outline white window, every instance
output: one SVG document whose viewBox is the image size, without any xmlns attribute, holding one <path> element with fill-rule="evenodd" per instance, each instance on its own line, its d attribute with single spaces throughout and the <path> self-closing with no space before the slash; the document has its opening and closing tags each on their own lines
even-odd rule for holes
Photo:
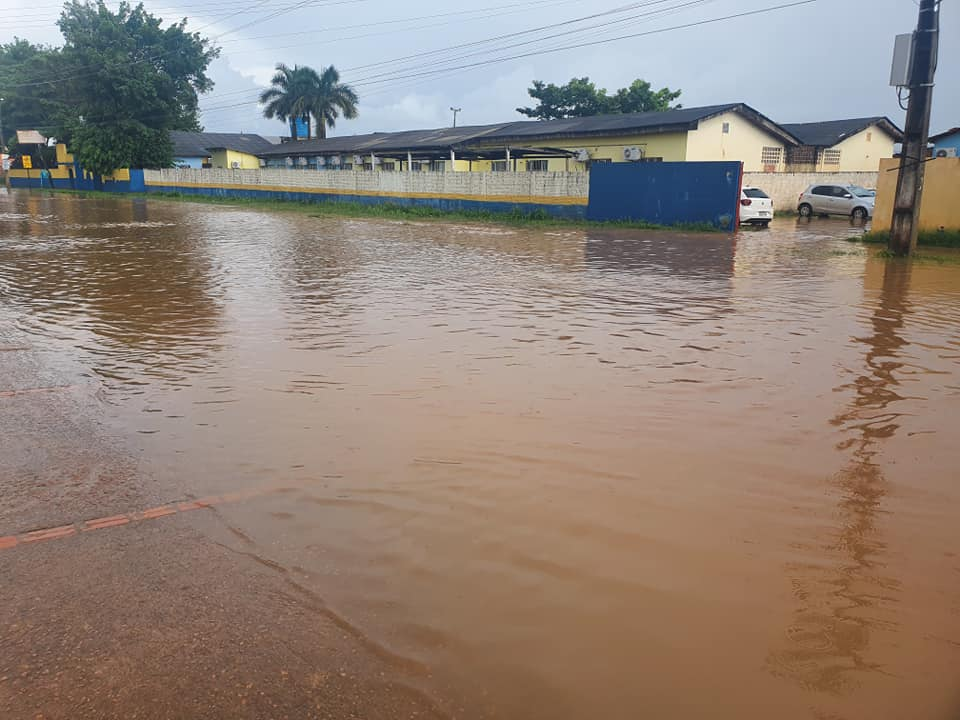
<svg viewBox="0 0 960 720">
<path fill-rule="evenodd" d="M 762 147 L 762 153 L 761 162 L 764 167 L 771 166 L 779 166 L 782 160 L 783 153 L 783 149 L 779 147 Z"/>
<path fill-rule="evenodd" d="M 841 151 L 837 149 L 826 149 L 822 151 L 822 156 L 821 161 L 823 165 L 828 165 L 835 166 L 840 165 Z"/>
<path fill-rule="evenodd" d="M 506 172 L 508 169 L 508 164 L 506 160 L 501 160 L 497 161 L 491 161 L 491 172 Z"/>
<path fill-rule="evenodd" d="M 544 159 L 542 160 L 528 160 L 526 163 L 526 170 L 529 172 L 544 172 L 548 171 L 549 164 L 548 160 Z"/>
</svg>

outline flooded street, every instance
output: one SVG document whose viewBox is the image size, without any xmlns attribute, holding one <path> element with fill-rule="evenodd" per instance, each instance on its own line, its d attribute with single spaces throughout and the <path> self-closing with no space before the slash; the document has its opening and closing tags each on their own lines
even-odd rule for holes
<svg viewBox="0 0 960 720">
<path fill-rule="evenodd" d="M 845 221 L 778 219 L 768 231 L 743 231 L 734 236 L 342 219 L 165 201 L 54 196 L 22 191 L 0 200 L 0 718 L 472 718 L 955 719 L 960 704 L 960 254 L 941 262 L 889 262 L 842 238 L 863 232 Z M 71 525 L 58 536 L 25 541 L 25 533 Z"/>
</svg>

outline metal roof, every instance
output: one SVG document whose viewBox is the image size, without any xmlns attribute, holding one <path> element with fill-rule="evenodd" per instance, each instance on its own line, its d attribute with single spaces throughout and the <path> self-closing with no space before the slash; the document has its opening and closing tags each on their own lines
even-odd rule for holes
<svg viewBox="0 0 960 720">
<path fill-rule="evenodd" d="M 941 140 L 946 139 L 954 135 L 960 134 L 960 127 L 955 127 L 941 133 L 929 137 L 929 142 L 937 142 Z"/>
<path fill-rule="evenodd" d="M 219 133 L 172 131 L 170 135 L 173 143 L 175 157 L 204 157 L 209 155 L 211 150 L 225 149 L 238 151 L 254 155 L 271 149 L 275 145 L 259 135 L 244 133 Z"/>
<path fill-rule="evenodd" d="M 18 144 L 31 144 L 46 145 L 47 139 L 36 130 L 17 130 L 16 132 Z"/>
<path fill-rule="evenodd" d="M 798 144 L 797 139 L 757 111 L 742 103 L 728 104 L 655 112 L 609 115 L 542 121 L 521 121 L 489 125 L 382 133 L 288 142 L 256 154 L 262 157 L 300 156 L 351 153 L 363 154 L 412 153 L 436 153 L 440 151 L 479 152 L 493 145 L 502 146 L 515 142 L 543 141 L 617 135 L 630 133 L 653 134 L 694 130 L 700 121 L 731 111 L 739 113 L 790 145 Z"/>
<path fill-rule="evenodd" d="M 799 139 L 803 145 L 819 147 L 833 147 L 845 139 L 858 133 L 874 125 L 878 126 L 892 136 L 898 142 L 902 140 L 902 131 L 887 118 L 883 116 L 808 123 L 785 124 L 781 126 Z"/>
</svg>

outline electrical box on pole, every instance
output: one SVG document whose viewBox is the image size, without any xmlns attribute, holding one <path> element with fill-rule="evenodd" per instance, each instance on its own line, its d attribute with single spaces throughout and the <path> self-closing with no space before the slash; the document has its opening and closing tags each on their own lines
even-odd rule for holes
<svg viewBox="0 0 960 720">
<path fill-rule="evenodd" d="M 909 87 L 912 71 L 915 33 L 896 35 L 890 81 L 890 85 L 894 87 Z"/>
</svg>

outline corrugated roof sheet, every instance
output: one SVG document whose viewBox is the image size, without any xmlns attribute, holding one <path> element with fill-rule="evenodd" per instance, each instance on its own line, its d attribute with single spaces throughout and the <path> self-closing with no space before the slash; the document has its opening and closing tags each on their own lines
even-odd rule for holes
<svg viewBox="0 0 960 720">
<path fill-rule="evenodd" d="M 276 146 L 259 135 L 244 133 L 219 133 L 172 131 L 170 136 L 174 146 L 174 156 L 179 158 L 188 157 L 207 157 L 212 149 L 225 149 L 234 150 L 254 155 L 267 151 Z"/>
<path fill-rule="evenodd" d="M 820 147 L 831 147 L 873 125 L 878 125 L 882 127 L 899 141 L 902 136 L 902 131 L 887 118 L 882 116 L 809 123 L 784 124 L 782 127 L 796 137 L 805 145 Z"/>
</svg>

